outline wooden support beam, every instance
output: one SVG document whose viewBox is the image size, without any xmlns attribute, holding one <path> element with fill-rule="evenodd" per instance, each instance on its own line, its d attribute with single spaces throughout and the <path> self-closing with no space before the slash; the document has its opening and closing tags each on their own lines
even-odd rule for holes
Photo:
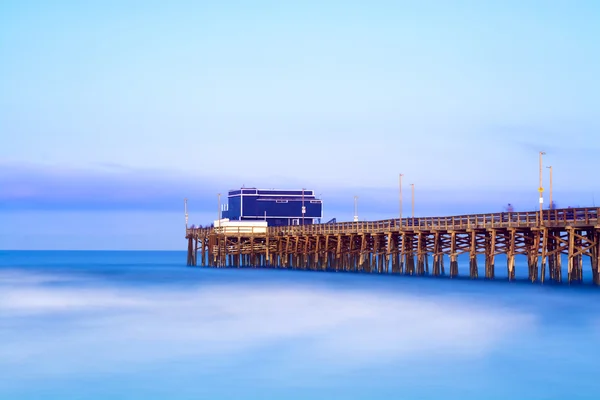
<svg viewBox="0 0 600 400">
<path fill-rule="evenodd" d="M 510 229 L 510 236 L 508 245 L 507 258 L 507 266 L 508 280 L 510 281 L 515 279 L 515 268 L 514 270 L 515 262 L 516 236 L 516 232 L 515 229 Z"/>
<path fill-rule="evenodd" d="M 323 263 L 322 269 L 326 271 L 327 270 L 329 269 L 328 261 L 330 252 L 329 247 L 329 241 L 330 235 L 326 234 L 328 235 L 325 235 L 325 243 L 323 255 L 323 259 L 322 263 Z"/>
<path fill-rule="evenodd" d="M 486 279 L 495 279 L 495 260 L 497 241 L 496 243 L 497 229 L 493 228 L 487 231 L 487 237 L 488 241 L 486 255 Z"/>
<path fill-rule="evenodd" d="M 190 236 L 188 239 L 188 243 L 187 260 L 186 265 L 188 266 L 192 266 L 193 264 L 192 258 L 193 248 L 193 237 Z"/>
<path fill-rule="evenodd" d="M 545 281 L 546 273 L 546 268 L 548 248 L 548 236 L 549 232 L 547 228 L 543 228 L 540 232 L 541 238 L 541 250 L 542 252 L 541 259 L 540 277 L 542 285 Z"/>
<path fill-rule="evenodd" d="M 415 251 L 414 243 L 415 233 L 409 234 L 405 236 L 405 241 L 406 273 L 410 275 L 415 274 L 415 259 L 414 255 Z"/>
<path fill-rule="evenodd" d="M 450 277 L 452 278 L 458 276 L 457 245 L 457 236 L 455 231 L 451 231 L 450 248 Z"/>
<path fill-rule="evenodd" d="M 266 237 L 265 260 L 264 265 L 267 267 L 269 267 L 271 263 L 270 262 L 270 238 L 268 234 Z"/>
<path fill-rule="evenodd" d="M 477 231 L 473 230 L 470 233 L 471 242 L 470 251 L 470 279 L 478 279 L 478 274 L 477 251 Z"/>
<path fill-rule="evenodd" d="M 255 268 L 256 266 L 255 251 L 254 240 L 254 236 L 251 235 L 250 238 L 250 264 L 252 268 Z"/>
<path fill-rule="evenodd" d="M 202 265 L 204 268 L 207 264 L 207 237 L 205 236 L 203 236 L 201 240 L 201 246 L 202 250 L 201 259 Z"/>
<path fill-rule="evenodd" d="M 441 249 L 442 244 L 441 243 L 441 233 L 437 231 L 434 233 L 433 244 L 433 276 L 437 276 L 441 275 L 441 259 L 443 259 L 443 255 Z"/>
<path fill-rule="evenodd" d="M 213 266 L 217 268 L 246 266 L 255 267 L 292 268 L 313 270 L 360 271 L 378 273 L 401 273 L 423 275 L 429 274 L 429 255 L 432 255 L 432 275 L 437 276 L 444 275 L 444 259 L 447 254 L 450 259 L 450 277 L 458 276 L 458 256 L 469 253 L 469 274 L 472 279 L 478 278 L 478 256 L 485 255 L 485 279 L 495 279 L 495 255 L 506 254 L 508 279 L 514 279 L 516 270 L 515 256 L 523 254 L 527 260 L 528 276 L 532 282 L 545 282 L 547 265 L 550 281 L 562 282 L 562 258 L 567 260 L 567 278 L 570 283 L 582 282 L 584 263 L 590 263 L 592 281 L 600 285 L 600 208 L 552 210 L 545 214 L 543 227 L 535 224 L 537 214 L 528 212 L 432 218 L 417 218 L 401 225 L 394 221 L 382 221 L 345 224 L 324 224 L 307 226 L 302 229 L 295 227 L 269 227 L 267 233 L 243 233 L 239 230 L 232 233 L 228 230 L 208 228 L 186 228 L 187 265 Z"/>
<path fill-rule="evenodd" d="M 568 263 L 567 265 L 568 271 L 567 279 L 570 284 L 575 279 L 574 266 L 575 240 L 575 236 L 573 228 L 569 228 L 568 231 L 569 238 L 568 253 Z"/>
<path fill-rule="evenodd" d="M 394 247 L 393 240 L 394 240 L 391 232 L 388 232 L 386 235 L 385 250 L 386 248 L 385 256 L 384 269 L 384 273 L 388 273 L 390 272 L 389 267 L 390 269 L 390 257 L 392 256 Z M 393 269 L 393 259 L 392 257 L 392 271 Z"/>
<path fill-rule="evenodd" d="M 340 271 L 342 267 L 341 265 L 342 247 L 342 235 L 337 235 L 337 244 L 335 256 L 335 271 Z"/>
<path fill-rule="evenodd" d="M 399 236 L 400 243 L 399 244 L 399 273 L 404 275 L 405 271 L 405 263 L 407 240 L 407 236 L 405 232 L 401 232 Z"/>
<path fill-rule="evenodd" d="M 593 282 L 597 285 L 600 285 L 600 229 L 595 229 L 593 232 L 595 243 L 593 247 L 593 250 L 591 254 L 591 265 L 593 278 Z"/>
<path fill-rule="evenodd" d="M 359 270 L 362 272 L 368 272 L 367 269 L 367 262 L 368 258 L 367 249 L 367 235 L 363 233 L 363 234 L 359 235 L 361 236 L 361 246 L 360 255 L 359 266 L 360 264 Z"/>
</svg>

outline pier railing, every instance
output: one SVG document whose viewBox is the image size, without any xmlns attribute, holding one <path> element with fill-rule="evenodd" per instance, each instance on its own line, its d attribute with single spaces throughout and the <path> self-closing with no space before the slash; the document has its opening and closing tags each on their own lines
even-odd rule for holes
<svg viewBox="0 0 600 400">
<path fill-rule="evenodd" d="M 322 224 L 285 226 L 279 227 L 228 227 L 188 228 L 186 234 L 208 234 L 213 233 L 231 235 L 286 235 L 368 233 L 381 233 L 395 231 L 432 230 L 445 230 L 443 231 L 497 228 L 531 228 L 542 227 L 553 228 L 597 226 L 600 222 L 598 218 L 600 214 L 600 208 L 568 208 L 566 209 L 542 210 L 542 221 L 540 221 L 540 211 L 513 212 L 437 217 L 427 217 L 394 219 L 375 221 L 328 223 Z"/>
</svg>

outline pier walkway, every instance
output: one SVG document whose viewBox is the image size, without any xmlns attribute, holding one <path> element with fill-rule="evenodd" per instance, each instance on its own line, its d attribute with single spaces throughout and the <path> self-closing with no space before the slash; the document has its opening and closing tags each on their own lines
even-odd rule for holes
<svg viewBox="0 0 600 400">
<path fill-rule="evenodd" d="M 300 226 L 262 227 L 257 231 L 252 228 L 186 228 L 188 247 L 187 264 L 191 266 L 236 267 L 243 266 L 345 271 L 418 275 L 441 275 L 458 276 L 458 256 L 465 253 L 470 256 L 469 273 L 470 278 L 478 278 L 477 255 L 485 255 L 485 278 L 495 278 L 495 257 L 500 254 L 506 254 L 506 266 L 509 279 L 515 278 L 515 255 L 527 256 L 528 276 L 532 282 L 550 280 L 556 282 L 563 282 L 562 267 L 563 257 L 567 262 L 567 282 L 579 282 L 583 281 L 583 258 L 589 256 L 594 284 L 600 284 L 600 208 L 569 208 L 565 209 L 544 210 L 540 216 L 540 211 L 394 219 L 377 221 L 330 223 Z M 449 259 L 449 271 L 445 267 L 445 258 Z"/>
</svg>

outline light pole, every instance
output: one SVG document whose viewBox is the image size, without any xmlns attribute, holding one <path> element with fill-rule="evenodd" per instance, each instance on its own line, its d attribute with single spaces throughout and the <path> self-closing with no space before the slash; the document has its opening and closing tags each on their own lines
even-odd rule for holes
<svg viewBox="0 0 600 400">
<path fill-rule="evenodd" d="M 358 196 L 354 196 L 354 222 L 358 222 L 357 206 L 357 202 Z"/>
<path fill-rule="evenodd" d="M 550 204 L 549 208 L 552 209 L 554 208 L 553 201 L 553 185 L 552 166 L 548 166 L 547 168 L 549 169 L 549 204 Z"/>
<path fill-rule="evenodd" d="M 184 198 L 184 205 L 185 219 L 185 223 L 186 229 L 187 231 L 188 224 L 188 220 L 187 203 L 187 198 Z"/>
<path fill-rule="evenodd" d="M 539 189 L 538 187 L 539 195 L 539 224 L 542 225 L 543 217 L 543 183 L 542 179 L 543 179 L 542 173 L 543 163 L 543 157 L 546 153 L 540 150 L 539 155 Z"/>
<path fill-rule="evenodd" d="M 415 183 L 411 184 L 411 194 L 412 212 L 412 217 L 414 221 L 414 214 L 415 196 L 415 191 L 414 184 Z"/>
<path fill-rule="evenodd" d="M 401 172 L 399 175 L 399 210 L 400 210 L 399 214 L 400 222 L 400 226 L 402 226 L 402 217 L 403 207 L 402 188 L 402 179 L 403 175 Z"/>
</svg>

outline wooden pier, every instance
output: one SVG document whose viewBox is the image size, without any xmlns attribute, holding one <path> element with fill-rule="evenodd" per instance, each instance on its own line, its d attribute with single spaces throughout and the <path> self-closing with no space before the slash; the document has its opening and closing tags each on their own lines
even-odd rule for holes
<svg viewBox="0 0 600 400">
<path fill-rule="evenodd" d="M 469 254 L 469 277 L 479 279 L 478 255 L 485 255 L 485 278 L 492 279 L 496 276 L 496 255 L 505 254 L 508 280 L 515 279 L 515 256 L 520 255 L 526 256 L 529 280 L 562 282 L 563 258 L 567 260 L 567 282 L 583 282 L 583 258 L 589 256 L 594 284 L 600 284 L 600 208 L 570 208 L 539 211 L 469 215 L 458 216 L 396 219 L 368 222 L 352 222 L 299 226 L 269 227 L 258 232 L 218 228 L 186 228 L 188 244 L 187 266 L 238 267 L 242 266 L 318 270 L 345 271 L 458 277 L 458 255 Z"/>
</svg>

